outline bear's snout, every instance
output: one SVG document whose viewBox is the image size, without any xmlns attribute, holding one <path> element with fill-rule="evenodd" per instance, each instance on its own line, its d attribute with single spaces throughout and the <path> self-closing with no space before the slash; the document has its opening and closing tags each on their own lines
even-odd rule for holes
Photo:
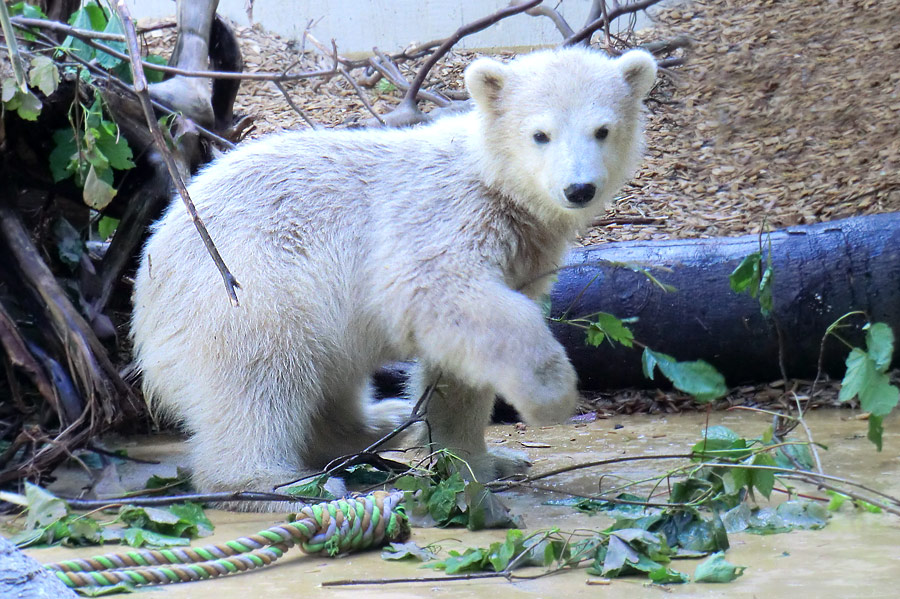
<svg viewBox="0 0 900 599">
<path fill-rule="evenodd" d="M 579 206 L 583 206 L 592 200 L 596 191 L 596 186 L 591 183 L 579 183 L 577 184 L 572 184 L 565 188 L 564 193 L 568 201 Z"/>
</svg>

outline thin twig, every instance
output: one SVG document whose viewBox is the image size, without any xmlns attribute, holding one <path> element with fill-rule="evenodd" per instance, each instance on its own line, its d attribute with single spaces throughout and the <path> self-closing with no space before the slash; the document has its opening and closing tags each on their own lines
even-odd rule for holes
<svg viewBox="0 0 900 599">
<path fill-rule="evenodd" d="M 295 104 L 284 85 L 279 81 L 273 81 L 273 83 L 282 94 L 288 105 L 313 129 L 320 129 L 319 125 L 313 121 L 311 119 L 304 110 Z"/>
<path fill-rule="evenodd" d="M 594 461 L 572 465 L 552 470 L 546 472 L 517 479 L 510 479 L 497 481 L 493 483 L 488 483 L 488 486 L 495 487 L 494 490 L 500 491 L 504 491 L 517 486 L 550 477 L 581 469 L 585 469 L 599 466 L 636 461 L 670 459 L 689 459 L 695 456 L 691 453 L 680 453 L 676 454 L 663 454 L 636 456 L 627 456 Z"/>
<path fill-rule="evenodd" d="M 224 281 L 227 293 L 233 306 L 239 306 L 236 290 L 240 285 L 223 261 L 206 228 L 198 214 L 165 140 L 154 113 L 146 79 L 139 59 L 140 50 L 132 19 L 125 0 L 116 0 L 116 10 L 122 21 L 127 40 L 134 83 L 134 89 L 140 100 L 148 126 L 157 148 L 198 232 Z"/>
</svg>

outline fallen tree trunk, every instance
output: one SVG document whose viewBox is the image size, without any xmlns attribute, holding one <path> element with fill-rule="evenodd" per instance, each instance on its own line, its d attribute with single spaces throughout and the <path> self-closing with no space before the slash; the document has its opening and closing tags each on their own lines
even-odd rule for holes
<svg viewBox="0 0 900 599">
<path fill-rule="evenodd" d="M 636 339 L 657 351 L 668 353 L 680 360 L 704 359 L 719 368 L 729 384 L 780 379 L 779 349 L 788 377 L 812 377 L 816 375 L 822 339 L 828 326 L 848 312 L 861 309 L 873 321 L 885 322 L 900 334 L 900 213 L 888 213 L 783 229 L 766 235 L 708 239 L 613 243 L 573 250 L 552 291 L 552 316 L 572 318 L 603 310 L 621 318 L 635 317 L 639 320 L 630 326 Z M 642 374 L 639 350 L 613 346 L 587 347 L 584 330 L 564 324 L 553 324 L 554 333 L 563 342 L 579 374 L 582 389 L 593 390 L 652 385 Z M 729 275 L 747 255 L 761 250 L 765 256 L 771 250 L 774 279 L 772 318 L 763 317 L 757 300 L 730 290 Z M 848 348 L 833 340 L 825 345 L 823 368 L 829 375 L 842 377 Z M 612 263 L 644 265 L 661 281 L 678 289 L 667 294 L 644 275 Z M 861 345 L 862 335 L 842 331 L 843 336 Z M 851 321 L 858 328 L 867 321 L 862 317 Z"/>
</svg>

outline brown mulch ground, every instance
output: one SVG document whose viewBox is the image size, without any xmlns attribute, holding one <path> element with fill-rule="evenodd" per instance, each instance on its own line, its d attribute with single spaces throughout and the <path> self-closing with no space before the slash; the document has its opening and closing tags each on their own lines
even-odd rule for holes
<svg viewBox="0 0 900 599">
<path fill-rule="evenodd" d="M 900 0 L 694 0 L 657 12 L 655 28 L 641 33 L 643 40 L 667 39 L 684 34 L 694 41 L 686 65 L 669 73 L 650 107 L 647 156 L 639 173 L 623 191 L 609 216 L 619 221 L 647 217 L 658 219 L 653 224 L 611 224 L 593 229 L 582 240 L 586 245 L 621 240 L 703 237 L 757 233 L 765 223 L 773 228 L 826 221 L 854 215 L 900 210 L 900 36 Z M 371 117 L 351 86 L 340 77 L 328 81 L 304 80 L 285 85 L 294 100 L 316 122 L 326 126 L 350 125 Z M 251 28 L 238 28 L 247 71 L 324 68 L 331 60 L 312 49 Z M 244 82 L 235 109 L 255 118 L 254 137 L 270 131 L 307 126 L 272 83 Z M 693 404 L 674 395 L 639 391 L 597 396 L 595 405 L 609 411 L 676 412 Z M 461 72 L 476 53 L 453 52 L 434 69 L 430 80 L 450 89 L 460 89 Z M 725 403 L 776 403 L 786 397 L 781 386 L 761 385 L 737 390 Z M 367 91 L 376 111 L 386 113 L 402 96 L 401 92 Z M 172 32 L 164 30 L 147 34 L 151 47 L 172 48 Z M 830 404 L 836 395 L 834 385 L 821 385 L 815 401 Z M 400 65 L 409 79 L 416 63 Z"/>
</svg>

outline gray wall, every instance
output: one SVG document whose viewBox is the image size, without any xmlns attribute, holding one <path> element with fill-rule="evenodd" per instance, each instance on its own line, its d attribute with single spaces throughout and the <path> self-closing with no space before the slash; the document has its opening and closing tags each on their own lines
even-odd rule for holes
<svg viewBox="0 0 900 599">
<path fill-rule="evenodd" d="M 445 37 L 462 25 L 492 13 L 506 6 L 507 0 L 254 0 L 253 22 L 268 30 L 286 37 L 299 39 L 310 21 L 315 22 L 310 31 L 318 39 L 327 45 L 333 37 L 341 54 L 369 53 L 374 45 L 385 51 L 393 51 L 407 46 L 414 42 L 424 42 Z M 485 31 L 464 39 L 460 46 L 470 48 L 492 48 L 548 45 L 558 43 L 561 37 L 549 19 L 532 17 L 522 14 L 510 17 Z M 590 0 L 550 0 L 547 5 L 556 6 L 576 31 L 584 23 L 591 4 Z M 165 17 L 175 14 L 175 3 L 171 0 L 129 0 L 135 17 Z M 220 0 L 218 12 L 241 25 L 250 24 L 245 8 L 247 0 Z M 641 12 L 639 26 L 647 21 Z"/>
</svg>

